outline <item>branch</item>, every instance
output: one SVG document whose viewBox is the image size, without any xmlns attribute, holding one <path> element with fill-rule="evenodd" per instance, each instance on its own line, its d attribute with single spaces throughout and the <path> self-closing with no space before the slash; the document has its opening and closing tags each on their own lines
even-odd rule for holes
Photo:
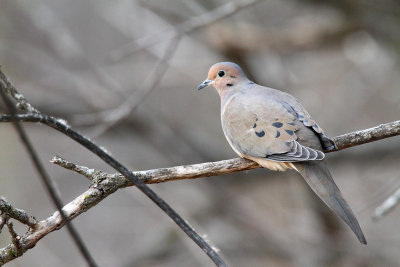
<svg viewBox="0 0 400 267">
<path fill-rule="evenodd" d="M 226 266 L 226 264 L 216 251 L 207 241 L 203 238 L 167 203 L 122 164 L 111 156 L 106 150 L 98 146 L 86 137 L 74 130 L 62 120 L 60 120 L 42 113 L 32 113 L 30 114 L 23 114 L 20 116 L 33 116 L 32 118 L 54 129 L 59 131 L 85 147 L 127 178 L 131 182 L 165 212 L 189 237 L 202 249 L 217 266 Z M 3 115 L 6 117 L 18 127 L 19 119 L 18 120 L 19 115 L 14 113 L 11 115 Z M 2 81 L 0 81 L 0 91 L 3 97 L 5 89 Z M 17 252 L 14 257 L 15 258 L 20 256 Z M 22 136 L 23 131 L 17 128 Z M 62 210 L 60 215 L 64 216 Z M 2 97 L 6 102 L 7 98 Z M 70 230 L 72 226 L 68 224 Z M 88 256 L 89 254 L 84 255 Z"/>
<path fill-rule="evenodd" d="M 0 71 L 0 83 L 3 81 L 5 85 L 1 84 L 0 85 L 1 89 L 3 89 L 4 87 L 5 92 L 10 95 L 16 100 L 17 104 L 16 106 L 18 109 L 26 111 L 30 113 L 39 113 L 39 111 L 33 107 L 30 103 L 28 103 L 23 95 L 19 93 L 3 72 Z M 0 67 L 1 69 L 1 64 Z"/>
<path fill-rule="evenodd" d="M 8 216 L 12 218 L 17 220 L 22 223 L 29 226 L 30 228 L 34 229 L 38 221 L 33 217 L 28 215 L 25 211 L 18 209 L 12 207 L 10 203 L 7 202 L 4 198 L 5 197 L 0 196 L 0 210 L 2 215 L 6 214 Z"/>
<path fill-rule="evenodd" d="M 376 208 L 372 217 L 375 220 L 379 220 L 392 211 L 400 202 L 400 188 L 398 188 L 395 192 L 386 199 L 381 205 Z"/>
<path fill-rule="evenodd" d="M 254 4 L 261 1 L 259 0 L 245 0 L 240 3 L 227 2 L 228 3 L 218 7 L 211 11 L 201 15 L 193 18 L 178 25 L 170 30 L 163 30 L 155 34 L 149 35 L 134 41 L 111 53 L 110 58 L 112 62 L 118 61 L 128 56 L 138 50 L 143 48 L 147 48 L 173 38 L 187 34 L 193 31 L 198 29 L 209 25 L 234 14 L 241 10 Z"/>
<path fill-rule="evenodd" d="M 133 183 L 120 174 L 108 174 L 104 172 L 77 165 L 67 161 L 59 157 L 53 157 L 52 162 L 65 168 L 81 174 L 89 178 L 92 182 L 91 187 L 85 192 L 63 207 L 63 211 L 69 220 L 71 220 L 88 210 L 119 189 L 133 185 Z M 246 159 L 236 158 L 234 159 L 190 165 L 141 171 L 135 171 L 131 173 L 145 183 L 158 183 L 184 179 L 191 179 L 205 177 L 214 176 L 258 168 L 261 167 L 256 163 Z M 338 150 L 370 142 L 400 134 L 400 121 L 396 121 L 368 129 L 345 134 L 334 138 L 338 145 Z M 42 238 L 51 232 L 60 229 L 63 225 L 59 212 L 55 212 L 52 216 L 38 223 L 35 229 L 21 237 L 21 245 L 24 250 L 31 248 Z M 25 115 L 15 115 L 14 119 L 24 122 L 40 122 L 48 125 L 52 125 L 48 118 L 40 114 L 27 114 Z M 0 122 L 9 122 L 13 117 L 9 115 L 0 115 Z M 11 248 L 7 247 L 0 250 L 0 260 L 2 257 Z"/>
<path fill-rule="evenodd" d="M 262 167 L 260 165 L 250 160 L 239 158 L 234 159 L 190 165 L 177 166 L 168 168 L 163 168 L 141 171 L 132 171 L 133 174 L 141 179 L 144 183 L 149 184 L 167 182 L 176 180 L 191 179 L 215 176 L 253 169 Z M 383 124 L 375 127 L 338 136 L 332 139 L 337 143 L 338 149 L 336 151 L 394 136 L 400 134 L 400 121 L 396 121 L 389 123 Z M 108 179 L 113 180 L 118 180 L 117 184 L 122 187 L 132 186 L 134 184 L 131 183 L 121 175 L 117 173 L 113 174 L 109 174 L 99 170 L 90 169 L 87 167 L 78 165 L 56 156 L 50 161 L 62 167 L 76 172 L 86 177 L 94 183 L 100 180 Z"/>
<path fill-rule="evenodd" d="M 254 162 L 246 159 L 238 158 L 233 159 L 214 162 L 210 162 L 191 165 L 187 165 L 141 171 L 132 171 L 133 174 L 147 184 L 153 184 L 179 180 L 201 178 L 226 174 L 258 168 L 262 167 Z M 99 170 L 92 169 L 72 163 L 60 157 L 56 156 L 50 161 L 53 163 L 62 167 L 76 172 L 86 177 L 92 181 L 92 184 L 95 184 L 106 179 L 110 180 L 117 180 L 111 183 L 113 183 L 121 187 L 134 186 L 131 182 L 118 173 L 113 174 L 109 174 Z"/>
<path fill-rule="evenodd" d="M 53 203 L 61 214 L 63 219 L 67 219 L 62 212 L 62 207 L 63 205 L 61 199 L 56 192 L 56 189 L 45 168 L 41 162 L 32 144 L 20 122 L 12 119 L 12 121 L 22 143 L 27 151 L 30 158 L 43 184 Z M 17 107 L 19 103 L 22 109 L 31 109 L 36 113 L 41 113 L 32 107 L 21 94 L 20 95 L 11 83 L 0 69 L 0 94 L 7 109 L 13 116 L 16 115 L 17 111 L 13 104 L 6 93 L 8 92 L 17 102 Z M 73 226 L 71 222 L 67 221 L 67 230 L 81 254 L 85 259 L 89 267 L 96 267 L 97 265 L 85 245 L 74 226 Z M 23 254 L 19 242 L 13 235 L 14 231 L 11 222 L 8 226 L 16 253 L 15 254 L 17 258 Z"/>
<path fill-rule="evenodd" d="M 338 136 L 333 139 L 336 144 L 338 148 L 336 151 L 359 145 L 376 141 L 386 138 L 395 136 L 400 135 L 400 120 L 396 121 L 379 125 L 375 127 L 363 130 L 361 130 L 346 134 Z M 334 152 L 332 151 L 325 151 L 328 152 Z"/>
<path fill-rule="evenodd" d="M 65 223 L 59 211 L 56 211 L 53 215 L 44 220 L 40 221 L 36 223 L 34 229 L 30 229 L 24 236 L 18 236 L 18 247 L 14 244 L 15 240 L 5 248 L 0 249 L 0 266 L 22 255 L 26 251 L 34 247 L 38 241 L 48 234 L 63 227 Z M 64 206 L 62 210 L 65 217 L 71 220 L 80 214 L 98 203 L 102 199 L 116 190 L 104 191 L 103 190 L 108 190 L 107 185 L 102 185 L 97 189 L 92 187 L 83 194 Z M 103 198 L 99 197 L 103 194 Z"/>
<path fill-rule="evenodd" d="M 99 115 L 98 113 L 92 114 L 80 115 L 80 121 L 93 123 L 97 119 L 97 123 L 102 123 L 94 131 L 93 136 L 98 136 L 104 133 L 116 124 L 130 115 L 147 97 L 158 85 L 167 71 L 169 67 L 168 63 L 176 52 L 181 38 L 181 36 L 178 36 L 171 40 L 162 57 L 157 62 L 145 81 L 144 85 L 140 87 L 135 91 L 122 103 L 115 108 L 110 110 L 102 111 Z M 100 121 L 96 118 L 100 117 Z"/>
<path fill-rule="evenodd" d="M 190 179 L 220 175 L 262 167 L 256 163 L 246 159 L 238 158 L 215 162 L 212 162 L 158 169 L 141 171 L 132 171 L 131 173 L 145 183 L 158 183 L 176 180 Z M 332 151 L 324 151 L 328 153 L 336 151 L 395 136 L 400 135 L 400 120 L 374 127 L 341 135 L 333 138 L 338 148 Z M 73 164 L 58 157 L 56 157 L 51 161 L 67 169 L 73 170 L 91 179 L 94 179 L 92 174 L 99 171 Z M 14 119 L 23 122 L 40 122 L 57 129 L 57 126 L 52 124 L 48 117 L 40 114 L 22 114 L 14 116 Z M 0 122 L 10 122 L 13 116 L 7 115 L 0 115 Z M 113 177 L 117 179 L 123 179 L 123 175 L 113 174 L 105 174 L 108 178 Z M 123 183 L 122 187 L 134 185 L 131 182 Z"/>
</svg>

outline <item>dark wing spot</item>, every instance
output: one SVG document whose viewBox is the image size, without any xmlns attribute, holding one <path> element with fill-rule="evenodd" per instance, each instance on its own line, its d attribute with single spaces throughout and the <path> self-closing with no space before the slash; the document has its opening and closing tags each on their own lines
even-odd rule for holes
<svg viewBox="0 0 400 267">
<path fill-rule="evenodd" d="M 285 130 L 289 135 L 293 135 L 295 133 L 291 130 Z"/>
<path fill-rule="evenodd" d="M 229 83 L 225 85 L 229 86 L 227 87 L 230 87 L 234 85 Z"/>
<path fill-rule="evenodd" d="M 294 126 L 296 124 L 293 122 L 291 122 L 287 124 Z"/>
<path fill-rule="evenodd" d="M 232 78 L 237 78 L 235 76 L 231 75 L 229 76 Z"/>
<path fill-rule="evenodd" d="M 255 132 L 255 134 L 259 137 L 263 137 L 265 134 L 265 132 L 263 131 L 259 132 Z"/>
<path fill-rule="evenodd" d="M 256 121 L 258 121 L 258 118 L 256 118 Z"/>
<path fill-rule="evenodd" d="M 280 132 L 278 130 L 275 137 L 276 138 L 278 138 L 280 136 Z"/>
<path fill-rule="evenodd" d="M 279 122 L 275 122 L 271 125 L 277 128 L 281 128 L 283 125 L 283 123 Z"/>
<path fill-rule="evenodd" d="M 275 121 L 278 121 L 278 118 L 275 118 Z"/>
<path fill-rule="evenodd" d="M 253 128 L 256 128 L 257 126 L 256 122 L 255 124 L 254 122 Z"/>
</svg>

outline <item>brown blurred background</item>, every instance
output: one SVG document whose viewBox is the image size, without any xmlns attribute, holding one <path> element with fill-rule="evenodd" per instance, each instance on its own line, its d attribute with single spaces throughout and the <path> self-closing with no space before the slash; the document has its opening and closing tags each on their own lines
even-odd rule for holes
<svg viewBox="0 0 400 267">
<path fill-rule="evenodd" d="M 0 5 L 0 65 L 23 95 L 40 110 L 61 117 L 109 151 L 119 160 L 133 169 L 147 169 L 220 160 L 236 157 L 224 138 L 219 121 L 219 100 L 214 89 L 197 92 L 195 87 L 205 79 L 210 66 L 219 61 L 238 62 L 255 82 L 295 94 L 330 137 L 400 119 L 400 2 L 395 0 L 373 1 L 328 1 L 272 0 L 260 1 L 218 21 L 188 32 L 180 38 L 171 39 L 184 23 L 229 3 L 221 0 L 151 1 L 65 1 L 61 0 L 25 1 L 1 0 Z M 327 155 L 332 174 L 358 218 L 369 243 L 366 247 L 359 244 L 352 232 L 319 201 L 296 172 L 276 173 L 262 169 L 218 177 L 172 182 L 151 186 L 201 233 L 210 240 L 232 266 L 400 266 L 400 209 L 395 210 L 377 223 L 371 219 L 374 209 L 400 186 L 400 137 L 395 137 Z M 212 266 L 211 261 L 150 201 L 133 187 L 118 192 L 73 221 L 100 266 Z M 24 149 L 10 124 L 0 124 L 0 191 L 13 205 L 42 220 L 55 210 L 40 182 Z M 112 172 L 102 161 L 61 134 L 39 124 L 24 124 L 66 203 L 86 190 L 89 184 L 85 178 L 50 164 L 49 160 L 56 154 L 79 164 Z M 86 266 L 64 228 L 47 236 L 22 257 L 6 266 Z M 11 240 L 4 230 L 0 237 L 0 246 L 4 247 Z M 132 107 L 117 121 L 121 106 Z M 24 234 L 25 227 L 19 226 L 18 231 Z M 162 57 L 167 65 L 159 64 Z"/>
</svg>

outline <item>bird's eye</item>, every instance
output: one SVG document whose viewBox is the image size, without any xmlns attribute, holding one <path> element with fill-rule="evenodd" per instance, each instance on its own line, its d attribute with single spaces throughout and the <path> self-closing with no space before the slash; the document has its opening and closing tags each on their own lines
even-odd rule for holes
<svg viewBox="0 0 400 267">
<path fill-rule="evenodd" d="M 223 77 L 225 75 L 225 71 L 221 70 L 219 72 L 218 70 L 217 76 L 219 77 Z"/>
</svg>

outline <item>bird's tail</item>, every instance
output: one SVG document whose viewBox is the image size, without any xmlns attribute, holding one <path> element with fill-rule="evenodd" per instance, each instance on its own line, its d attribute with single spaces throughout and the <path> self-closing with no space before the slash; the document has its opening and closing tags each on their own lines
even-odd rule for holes
<svg viewBox="0 0 400 267">
<path fill-rule="evenodd" d="M 343 197 L 339 189 L 332 178 L 325 162 L 321 161 L 311 161 L 307 162 L 293 163 L 297 170 L 303 177 L 312 189 L 325 203 L 332 210 L 350 227 L 362 244 L 367 244 L 367 242 L 356 218 L 351 209 Z"/>
</svg>

